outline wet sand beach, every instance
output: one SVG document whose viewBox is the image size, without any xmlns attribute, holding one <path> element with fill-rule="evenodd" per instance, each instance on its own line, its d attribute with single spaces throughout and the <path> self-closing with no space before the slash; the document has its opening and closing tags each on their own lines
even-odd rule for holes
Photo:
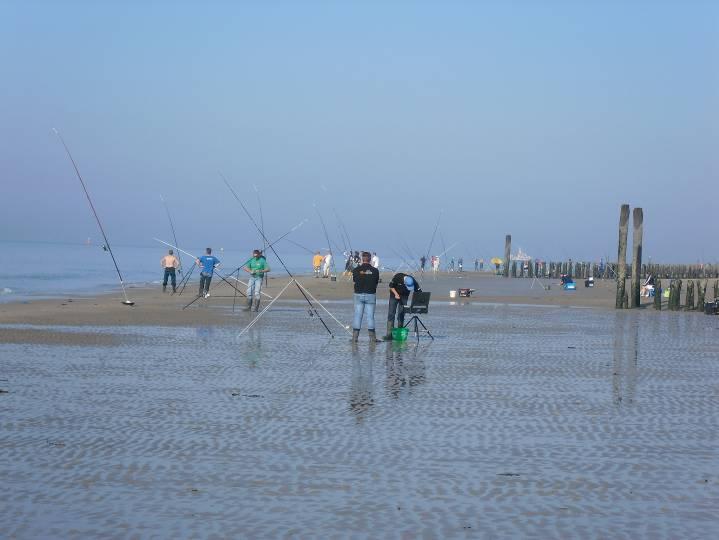
<svg viewBox="0 0 719 540">
<path fill-rule="evenodd" d="M 128 295 L 137 304 L 132 307 L 121 306 L 122 295 L 118 292 L 92 296 L 77 295 L 72 297 L 0 304 L 0 324 L 67 325 L 132 325 L 191 326 L 232 323 L 234 319 L 227 309 L 235 303 L 236 315 L 244 304 L 244 285 L 240 285 L 238 295 L 229 285 L 214 277 L 210 298 L 198 300 L 187 309 L 181 309 L 196 298 L 196 282 L 191 282 L 181 295 L 162 294 L 160 285 L 149 288 L 128 288 Z M 613 309 L 615 300 L 615 282 L 598 280 L 594 288 L 583 288 L 583 282 L 577 281 L 577 291 L 563 291 L 556 280 L 506 279 L 489 274 L 467 273 L 442 273 L 435 279 L 427 273 L 421 283 L 423 290 L 432 292 L 432 305 L 452 301 L 463 304 L 478 303 L 589 307 Z M 352 283 L 347 277 L 338 276 L 336 281 L 303 276 L 297 278 L 318 301 L 350 301 L 352 297 Z M 378 289 L 378 311 L 385 314 L 391 273 L 382 273 L 383 280 Z M 269 296 L 275 297 L 289 281 L 288 276 L 273 276 L 264 290 Z M 281 300 L 304 300 L 296 285 L 290 285 L 282 295 Z M 460 288 L 472 288 L 476 291 L 469 297 L 450 299 L 449 292 Z M 267 297 L 263 297 L 264 305 L 271 300 Z M 651 304 L 651 299 L 643 299 L 647 304 Z"/>
<path fill-rule="evenodd" d="M 365 330 L 354 347 L 338 324 L 327 321 L 338 337 L 331 339 L 296 296 L 279 302 L 242 338 L 236 334 L 255 315 L 231 312 L 231 299 L 211 298 L 183 311 L 178 308 L 192 297 L 176 297 L 149 290 L 132 290 L 133 309 L 120 305 L 118 296 L 4 305 L 0 327 L 0 523 L 9 538 L 185 537 L 286 538 L 713 538 L 719 525 L 718 432 L 719 320 L 699 314 L 637 310 L 620 311 L 579 305 L 579 299 L 613 302 L 613 289 L 578 290 L 566 306 L 561 292 L 529 302 L 523 292 L 532 280 L 497 280 L 496 298 L 516 298 L 516 302 L 486 302 L 481 293 L 468 301 L 437 300 L 423 319 L 437 339 L 369 345 Z M 349 283 L 341 282 L 317 295 L 341 321 L 350 321 Z M 384 295 L 378 308 L 378 323 L 386 312 Z M 437 281 L 436 297 L 452 281 Z"/>
</svg>

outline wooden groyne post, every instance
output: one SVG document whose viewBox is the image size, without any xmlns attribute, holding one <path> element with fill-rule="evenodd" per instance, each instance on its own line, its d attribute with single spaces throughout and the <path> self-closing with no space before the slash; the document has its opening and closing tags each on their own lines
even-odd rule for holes
<svg viewBox="0 0 719 540">
<path fill-rule="evenodd" d="M 624 304 L 626 277 L 626 254 L 628 227 L 629 211 L 629 204 L 622 204 L 620 212 L 618 248 L 618 258 L 617 285 L 615 307 L 617 309 L 622 309 Z"/>
<path fill-rule="evenodd" d="M 631 307 L 639 307 L 641 303 L 641 295 L 640 297 L 641 288 L 642 246 L 643 244 L 643 208 L 633 208 L 633 249 L 631 274 Z"/>
<path fill-rule="evenodd" d="M 511 244 L 511 235 L 507 234 L 505 238 L 505 242 L 504 265 L 504 276 L 505 278 L 509 277 L 510 266 Z"/>
</svg>

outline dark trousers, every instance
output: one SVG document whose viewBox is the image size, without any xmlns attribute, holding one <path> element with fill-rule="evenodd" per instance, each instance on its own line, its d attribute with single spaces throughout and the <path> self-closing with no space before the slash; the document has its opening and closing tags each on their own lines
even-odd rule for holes
<svg viewBox="0 0 719 540">
<path fill-rule="evenodd" d="M 203 272 L 200 276 L 199 294 L 202 295 L 209 292 L 210 285 L 212 277 L 212 274 L 206 274 Z"/>
<path fill-rule="evenodd" d="M 407 302 L 409 297 L 407 296 L 400 296 L 399 300 L 395 298 L 394 294 L 390 294 L 389 301 L 388 318 L 386 319 L 390 322 L 394 322 L 396 316 L 397 320 L 397 327 L 404 326 L 404 306 Z"/>
<path fill-rule="evenodd" d="M 171 268 L 165 268 L 163 282 L 163 287 L 166 287 L 168 282 L 168 277 L 169 277 L 172 285 L 173 291 L 176 287 L 176 277 L 175 268 L 169 267 Z"/>
</svg>

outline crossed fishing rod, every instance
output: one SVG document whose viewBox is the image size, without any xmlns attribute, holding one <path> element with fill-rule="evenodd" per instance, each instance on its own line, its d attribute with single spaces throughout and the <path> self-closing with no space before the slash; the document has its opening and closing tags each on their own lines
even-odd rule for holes
<svg viewBox="0 0 719 540">
<path fill-rule="evenodd" d="M 229 279 L 233 279 L 238 282 L 246 286 L 248 284 L 233 276 L 234 272 L 238 272 L 250 262 L 251 258 L 227 275 L 224 275 L 215 269 L 214 271 L 222 280 L 235 290 L 235 295 L 238 293 L 246 298 L 246 294 L 239 290 L 235 284 L 229 282 Z M 280 241 L 306 223 L 308 219 L 304 219 L 287 232 L 269 244 L 270 247 Z M 176 246 L 157 238 L 153 238 L 154 240 L 173 248 L 197 260 L 198 257 Z M 181 309 L 185 309 L 195 303 L 200 297 L 199 295 Z M 261 291 L 261 294 L 270 299 L 274 298 L 270 295 Z"/>
<path fill-rule="evenodd" d="M 236 200 L 240 205 L 252 224 L 267 244 L 286 272 L 291 279 L 275 298 L 263 310 L 253 321 L 238 334 L 238 338 L 250 329 L 292 283 L 296 285 L 300 293 L 306 301 L 308 305 L 308 314 L 312 317 L 317 317 L 331 337 L 335 337 L 325 321 L 320 314 L 310 298 L 314 299 L 317 304 L 337 322 L 343 329 L 349 333 L 346 326 L 339 321 L 306 290 L 295 278 L 275 249 L 273 243 L 269 242 L 264 232 L 260 227 L 230 184 L 222 172 L 218 171 L 219 175 Z"/>
</svg>

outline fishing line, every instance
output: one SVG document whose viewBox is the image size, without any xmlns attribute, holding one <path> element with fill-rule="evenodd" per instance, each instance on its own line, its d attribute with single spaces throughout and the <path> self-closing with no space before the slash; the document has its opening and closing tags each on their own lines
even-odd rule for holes
<svg viewBox="0 0 719 540">
<path fill-rule="evenodd" d="M 283 267 L 286 272 L 296 285 L 298 289 L 307 302 L 310 308 L 310 315 L 312 316 L 316 315 L 332 338 L 334 335 L 325 322 L 313 304 L 300 285 L 295 279 L 293 275 L 277 252 L 272 244 L 268 245 Z M 259 227 L 256 222 L 223 174 L 220 171 L 219 174 L 228 188 L 236 199 L 251 222 L 266 241 L 266 238 L 263 231 Z"/>
<path fill-rule="evenodd" d="M 125 289 L 123 278 L 110 244 L 90 196 L 85 183 L 80 173 L 76 163 L 72 155 L 63 138 L 57 129 L 53 128 L 53 132 L 56 134 L 63 146 L 71 162 L 83 189 L 102 235 L 108 252 L 109 252 L 118 275 L 123 295 L 125 299 L 122 303 L 130 306 L 134 305 L 134 302 L 128 299 Z"/>
<path fill-rule="evenodd" d="M 292 240 L 288 239 L 286 239 L 286 241 L 291 243 L 298 247 L 299 247 L 309 253 L 314 254 L 314 251 L 309 248 L 298 243 Z"/>
</svg>

